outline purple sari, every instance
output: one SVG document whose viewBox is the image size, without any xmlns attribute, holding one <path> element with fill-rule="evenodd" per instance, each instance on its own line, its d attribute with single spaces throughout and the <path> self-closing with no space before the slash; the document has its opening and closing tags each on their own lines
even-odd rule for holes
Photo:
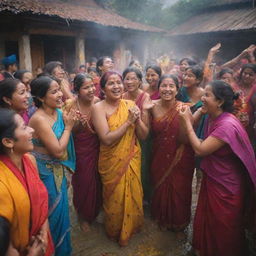
<svg viewBox="0 0 256 256">
<path fill-rule="evenodd" d="M 201 165 L 203 173 L 203 178 L 198 202 L 194 224 L 194 230 L 193 245 L 200 255 L 215 256 L 242 256 L 245 252 L 245 236 L 244 232 L 245 226 L 245 219 L 252 229 L 256 223 L 254 223 L 255 214 L 253 192 L 256 186 L 256 165 L 255 156 L 247 134 L 241 124 L 236 117 L 229 113 L 224 112 L 210 124 L 208 119 L 205 129 L 205 137 L 211 136 L 223 141 L 226 143 L 222 148 L 203 158 Z"/>
</svg>

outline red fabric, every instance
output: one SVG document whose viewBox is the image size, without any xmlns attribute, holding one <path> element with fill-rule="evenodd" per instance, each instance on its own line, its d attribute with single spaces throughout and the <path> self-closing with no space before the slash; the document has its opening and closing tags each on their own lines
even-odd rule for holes
<svg viewBox="0 0 256 256">
<path fill-rule="evenodd" d="M 90 223 L 95 219 L 99 212 L 101 205 L 101 189 L 100 178 L 98 172 L 99 143 L 99 140 L 97 136 L 92 130 L 87 127 L 81 126 L 79 130 L 74 133 L 74 141 L 76 156 L 76 170 L 72 178 L 73 192 L 73 200 L 74 206 L 80 218 Z"/>
<path fill-rule="evenodd" d="M 28 193 L 30 200 L 31 206 L 31 213 L 30 238 L 37 235 L 40 230 L 42 226 L 48 218 L 48 194 L 46 189 L 44 185 L 40 179 L 37 171 L 35 167 L 27 155 L 24 155 L 22 160 L 24 168 L 24 176 L 21 172 L 17 167 L 11 160 L 8 156 L 1 156 L 0 158 L 4 163 L 14 174 L 19 180 L 22 184 Z M 48 245 L 47 250 L 45 256 L 49 256 L 53 254 L 54 250 L 54 245 L 50 233 L 48 235 Z"/>
<path fill-rule="evenodd" d="M 159 119 L 154 119 L 152 122 L 153 138 L 153 154 L 152 152 L 153 159 L 151 167 L 151 177 L 154 190 L 152 198 L 151 210 L 153 218 L 157 220 L 160 226 L 171 228 L 181 229 L 190 223 L 191 208 L 192 182 L 194 167 L 194 154 L 192 148 L 188 145 L 183 145 L 184 149 L 182 152 L 180 160 L 173 167 L 172 171 L 162 183 L 156 189 L 156 186 L 164 175 L 175 159 L 177 149 L 179 149 L 181 145 L 178 141 L 179 127 L 179 116 L 176 107 L 182 103 L 178 102 L 174 109 L 165 114 L 165 116 Z"/>
<path fill-rule="evenodd" d="M 146 95 L 145 91 L 144 93 L 143 91 L 139 96 L 135 103 L 139 108 L 141 110 L 142 110 L 144 102 L 146 98 L 145 94 Z"/>
<path fill-rule="evenodd" d="M 253 230 L 253 216 L 255 213 L 255 202 L 253 196 L 253 185 L 256 186 L 256 166 L 254 153 L 246 133 L 241 124 L 232 114 L 224 112 L 210 123 L 208 121 L 205 126 L 205 137 L 212 136 L 226 142 L 224 146 L 211 154 L 204 157 L 201 164 L 202 171 L 204 172 L 198 203 L 194 223 L 194 228 L 193 247 L 199 251 L 200 256 L 239 256 L 246 255 L 245 236 L 244 229 L 247 224 Z"/>
<path fill-rule="evenodd" d="M 158 90 L 156 91 L 152 94 L 150 96 L 151 100 L 156 100 L 160 98 L 159 91 Z"/>
</svg>

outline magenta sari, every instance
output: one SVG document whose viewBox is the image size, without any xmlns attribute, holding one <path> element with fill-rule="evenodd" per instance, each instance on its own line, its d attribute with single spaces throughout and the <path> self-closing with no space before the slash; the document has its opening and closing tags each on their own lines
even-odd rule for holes
<svg viewBox="0 0 256 256">
<path fill-rule="evenodd" d="M 76 156 L 76 170 L 72 178 L 73 192 L 73 200 L 74 206 L 78 214 L 79 218 L 90 223 L 95 219 L 99 212 L 101 205 L 101 186 L 98 171 L 99 144 L 99 140 L 95 132 L 92 130 L 90 121 L 79 124 L 78 132 L 77 130 L 73 135 L 74 139 L 75 150 Z"/>
<path fill-rule="evenodd" d="M 232 114 L 224 112 L 211 123 L 207 122 L 205 129 L 205 137 L 212 136 L 226 142 L 225 146 L 203 158 L 201 166 L 203 173 L 203 178 L 197 208 L 194 223 L 194 229 L 193 246 L 199 252 L 200 256 L 240 256 L 245 255 L 246 250 L 244 228 L 245 230 L 245 217 L 250 226 L 253 227 L 253 222 L 254 214 L 252 209 L 255 205 L 252 200 L 253 188 L 256 184 L 256 164 L 253 150 L 246 132 L 239 121 L 232 115 Z M 246 215 L 247 209 L 249 209 L 251 216 Z"/>
</svg>

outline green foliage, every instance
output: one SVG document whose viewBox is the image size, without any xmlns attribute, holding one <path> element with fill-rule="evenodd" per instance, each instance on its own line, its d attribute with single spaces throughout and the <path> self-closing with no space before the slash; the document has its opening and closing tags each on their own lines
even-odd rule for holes
<svg viewBox="0 0 256 256">
<path fill-rule="evenodd" d="M 164 1 L 158 0 L 95 0 L 99 3 L 103 5 L 107 8 L 111 9 L 123 16 L 135 21 L 150 25 L 157 26 L 165 29 L 169 29 L 182 22 L 183 22 L 196 13 L 200 10 L 212 4 L 212 0 L 180 0 L 173 5 L 167 8 L 163 8 Z"/>
</svg>

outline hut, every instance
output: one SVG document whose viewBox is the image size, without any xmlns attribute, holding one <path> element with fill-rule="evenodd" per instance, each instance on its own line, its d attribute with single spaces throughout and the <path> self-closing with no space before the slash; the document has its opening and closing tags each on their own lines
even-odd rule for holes
<svg viewBox="0 0 256 256">
<path fill-rule="evenodd" d="M 0 58 L 14 53 L 18 56 L 20 68 L 23 68 L 34 71 L 37 67 L 42 67 L 47 62 L 53 60 L 57 60 L 61 61 L 66 69 L 70 71 L 81 64 L 83 64 L 91 57 L 98 57 L 104 55 L 110 55 L 115 57 L 117 61 L 117 68 L 122 70 L 133 55 L 145 61 L 148 49 L 148 41 L 152 35 L 162 33 L 161 29 L 134 22 L 102 7 L 93 0 L 0 0 Z"/>
<path fill-rule="evenodd" d="M 256 43 L 256 11 L 255 0 L 216 0 L 208 7 L 200 10 L 197 14 L 193 16 L 183 23 L 173 28 L 167 33 L 168 41 L 170 42 L 169 47 L 173 49 L 179 53 L 179 57 L 190 56 L 197 56 L 202 59 L 206 57 L 208 50 L 218 42 L 222 43 L 222 47 L 220 53 L 218 54 L 220 63 L 221 62 L 228 60 L 234 57 L 250 45 Z"/>
</svg>

